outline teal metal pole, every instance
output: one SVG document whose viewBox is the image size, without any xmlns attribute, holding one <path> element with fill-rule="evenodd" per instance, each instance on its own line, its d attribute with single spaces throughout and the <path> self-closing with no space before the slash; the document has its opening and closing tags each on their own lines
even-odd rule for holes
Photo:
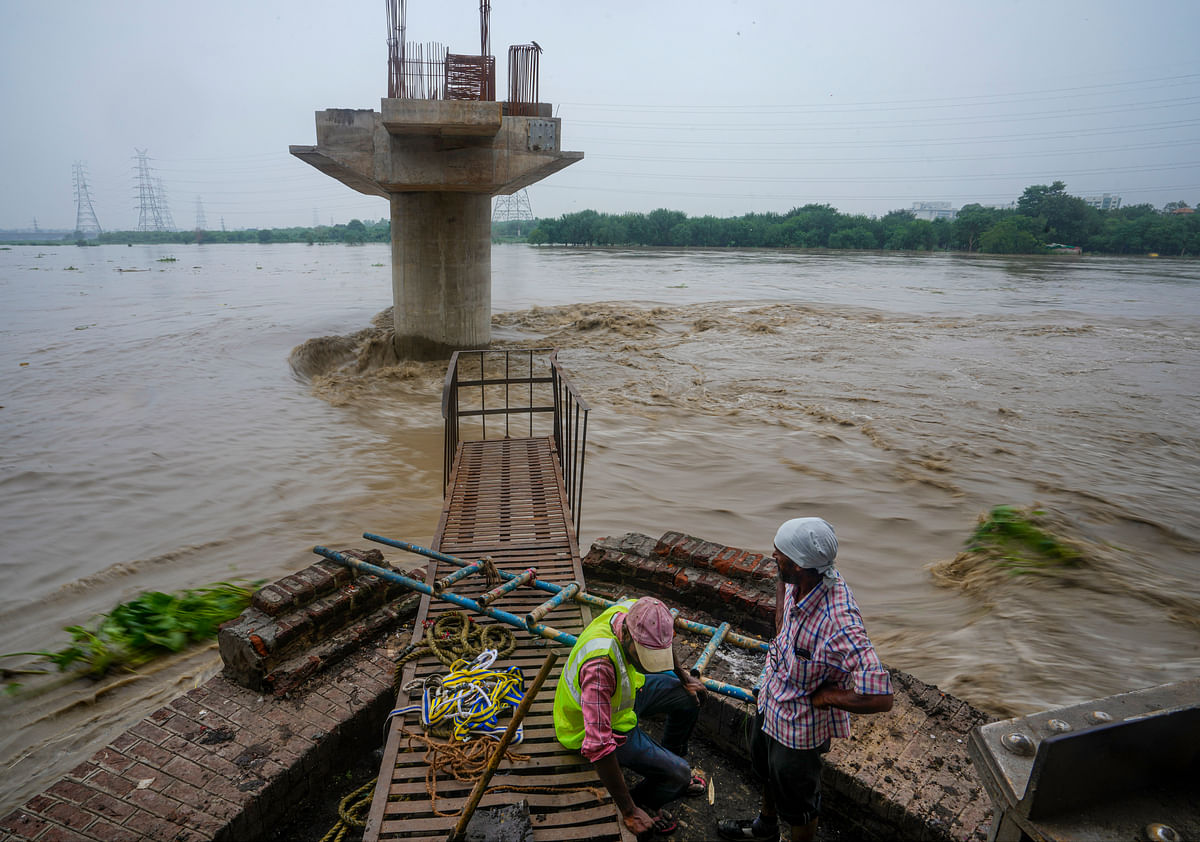
<svg viewBox="0 0 1200 842">
<path fill-rule="evenodd" d="M 476 613 L 482 614 L 519 629 L 527 630 L 542 637 L 554 640 L 567 646 L 573 646 L 577 638 L 567 633 L 542 624 L 527 627 L 524 619 L 505 611 L 480 604 L 476 601 L 450 592 L 434 593 L 432 587 L 409 577 L 342 554 L 322 546 L 314 546 L 313 552 L 339 564 L 394 582 L 412 590 L 443 600 Z"/>
<path fill-rule="evenodd" d="M 702 652 L 690 671 L 691 675 L 698 677 L 703 673 L 709 661 L 730 630 L 730 624 L 724 621 L 715 631 L 711 639 Z"/>
</svg>

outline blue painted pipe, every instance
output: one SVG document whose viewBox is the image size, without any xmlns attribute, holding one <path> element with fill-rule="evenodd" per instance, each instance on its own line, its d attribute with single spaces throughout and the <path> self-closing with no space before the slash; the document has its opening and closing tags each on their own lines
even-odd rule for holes
<svg viewBox="0 0 1200 842">
<path fill-rule="evenodd" d="M 435 594 L 425 584 L 322 547 L 314 547 L 313 551 L 345 566 L 356 568 L 404 585 L 414 590 L 437 597 L 549 639 L 555 640 L 572 647 L 577 637 L 541 624 L 529 627 L 515 615 L 482 605 L 475 601 L 451 593 Z M 364 532 L 362 538 L 461 567 L 467 567 L 472 564 L 456 557 L 408 542 Z M 701 678 L 702 683 L 710 690 L 746 702 L 754 702 L 754 696 L 742 688 L 709 678 Z M 728 641 L 742 648 L 765 652 L 770 648 L 768 642 L 730 631 L 725 636 Z M 677 627 L 700 634 L 715 635 L 719 629 L 678 616 L 677 610 L 671 610 Z M 576 601 L 606 609 L 617 603 L 581 591 L 573 596 Z M 555 595 L 563 590 L 561 586 L 535 578 L 530 585 Z M 500 576 L 507 580 L 517 578 L 517 574 L 499 570 Z"/>
<path fill-rule="evenodd" d="M 526 615 L 526 626 L 530 627 L 536 624 L 551 611 L 576 594 L 580 589 L 578 583 L 572 581 L 549 600 L 536 607 Z"/>
<path fill-rule="evenodd" d="M 460 567 L 466 567 L 473 564 L 456 557 L 398 539 L 392 539 L 370 533 L 364 532 L 362 537 L 380 543 Z M 531 586 L 553 594 L 558 592 L 562 588 L 553 583 L 536 579 L 530 583 Z M 499 569 L 500 577 L 508 580 L 514 578 L 518 575 Z"/>
<path fill-rule="evenodd" d="M 322 546 L 314 546 L 313 552 L 339 564 L 358 570 L 401 585 L 407 588 L 448 602 L 476 613 L 482 614 L 509 625 L 561 643 L 569 647 L 575 644 L 577 637 L 538 623 L 531 628 L 526 626 L 524 619 L 496 608 L 480 605 L 477 601 L 448 592 L 435 594 L 431 586 L 406 576 L 345 555 Z"/>
<path fill-rule="evenodd" d="M 480 571 L 484 564 L 483 560 L 469 565 L 441 579 L 434 582 L 432 586 L 434 591 L 439 594 L 457 582 Z"/>
<path fill-rule="evenodd" d="M 402 540 L 388 538 L 374 534 L 363 532 L 363 538 L 461 567 L 471 566 L 470 562 Z M 731 631 L 727 635 L 727 639 L 730 643 L 746 649 L 765 652 L 770 648 L 768 643 L 759 639 Z M 676 616 L 675 621 L 676 626 L 688 631 L 711 636 L 718 630 L 714 627 Z M 574 596 L 575 601 L 605 609 L 617 603 L 582 591 Z M 536 580 L 530 585 L 550 593 L 558 593 L 563 587 L 551 582 Z M 499 570 L 500 576 L 506 580 L 513 579 L 517 575 L 503 570 Z"/>
<path fill-rule="evenodd" d="M 515 576 L 504 584 L 482 594 L 477 598 L 481 605 L 488 605 L 505 595 L 525 584 L 532 582 L 536 576 L 536 568 L 527 568 L 523 573 Z"/>
<path fill-rule="evenodd" d="M 709 661 L 713 656 L 715 652 L 730 631 L 730 624 L 724 621 L 715 631 L 710 640 L 690 670 L 691 675 L 698 677 L 703 673 Z"/>
</svg>

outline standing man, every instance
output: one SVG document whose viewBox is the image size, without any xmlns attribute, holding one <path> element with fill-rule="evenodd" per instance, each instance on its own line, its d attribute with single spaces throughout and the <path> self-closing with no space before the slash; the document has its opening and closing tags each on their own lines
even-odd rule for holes
<svg viewBox="0 0 1200 842">
<path fill-rule="evenodd" d="M 769 647 L 765 669 L 757 693 L 757 710 L 750 754 L 754 772 L 764 783 L 762 812 L 754 819 L 719 819 L 716 829 L 722 838 L 734 840 L 779 840 L 779 819 L 790 825 L 791 842 L 814 840 L 820 811 L 821 755 L 829 749 L 831 739 L 849 737 L 851 713 L 866 714 L 890 711 L 893 700 L 890 676 L 873 649 L 851 591 L 834 566 L 838 544 L 832 525 L 819 518 L 796 518 L 783 523 L 775 535 L 773 556 L 778 566 L 776 605 L 776 634 Z"/>
<path fill-rule="evenodd" d="M 579 751 L 593 766 L 621 812 L 623 824 L 636 834 L 671 833 L 678 824 L 661 806 L 683 794 L 706 791 L 706 780 L 693 775 L 685 758 L 689 738 L 697 719 L 702 683 L 681 667 L 672 650 L 674 619 L 661 600 L 647 597 L 615 604 L 592 621 L 576 641 L 555 689 L 554 722 L 557 740 L 566 748 Z M 661 746 L 638 726 L 638 716 L 665 715 Z M 626 785 L 622 766 L 644 777 L 631 791 Z"/>
</svg>

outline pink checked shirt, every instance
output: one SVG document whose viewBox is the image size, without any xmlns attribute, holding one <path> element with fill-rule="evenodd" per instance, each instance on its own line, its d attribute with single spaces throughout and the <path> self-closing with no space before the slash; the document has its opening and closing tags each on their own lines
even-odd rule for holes
<svg viewBox="0 0 1200 842">
<path fill-rule="evenodd" d="M 613 697 L 616 692 L 616 672 L 608 657 L 596 657 L 587 661 L 580 671 L 581 704 L 585 731 L 580 753 L 590 762 L 594 762 L 615 750 L 626 739 L 623 735 L 614 733 L 611 726 Z M 615 635 L 620 637 L 625 615 L 618 613 L 613 616 L 611 625 Z"/>
<path fill-rule="evenodd" d="M 764 716 L 763 731 L 785 746 L 797 749 L 816 748 L 829 738 L 846 738 L 850 732 L 849 712 L 833 708 L 815 709 L 808 698 L 822 684 L 827 682 L 863 694 L 892 694 L 890 675 L 882 665 L 866 633 L 859 610 L 847 585 L 838 573 L 835 583 L 826 580 L 796 604 L 794 587 L 788 585 L 782 626 L 770 644 L 764 676 L 757 700 L 758 707 Z"/>
</svg>

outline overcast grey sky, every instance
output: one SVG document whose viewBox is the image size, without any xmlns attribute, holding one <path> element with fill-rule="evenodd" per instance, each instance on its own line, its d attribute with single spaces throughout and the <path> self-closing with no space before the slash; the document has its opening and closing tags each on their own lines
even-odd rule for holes
<svg viewBox="0 0 1200 842">
<path fill-rule="evenodd" d="M 491 29 L 500 90 L 504 91 L 507 46 L 535 40 L 542 46 L 540 92 L 562 119 L 562 148 L 585 152 L 585 159 L 527 190 L 534 214 L 547 217 L 589 208 L 610 212 L 671 208 L 694 215 L 781 211 L 813 201 L 875 216 L 922 201 L 1002 203 L 1015 200 L 1026 186 L 1064 180 L 1073 195 L 1119 194 L 1125 203 L 1200 202 L 1200 2 L 1196 0 L 920 0 L 916 2 L 616 1 L 592 4 L 543 0 L 492 0 Z M 192 228 L 201 205 L 208 228 L 272 227 L 388 217 L 386 201 L 356 193 L 289 155 L 288 145 L 315 143 L 314 111 L 332 107 L 377 108 L 386 91 L 386 1 L 176 0 L 0 0 L 0 228 L 74 228 L 73 164 L 83 161 L 96 214 L 104 230 L 136 228 L 135 149 L 147 150 L 178 228 Z M 446 43 L 453 52 L 478 52 L 478 0 L 408 0 L 408 39 Z"/>
</svg>

